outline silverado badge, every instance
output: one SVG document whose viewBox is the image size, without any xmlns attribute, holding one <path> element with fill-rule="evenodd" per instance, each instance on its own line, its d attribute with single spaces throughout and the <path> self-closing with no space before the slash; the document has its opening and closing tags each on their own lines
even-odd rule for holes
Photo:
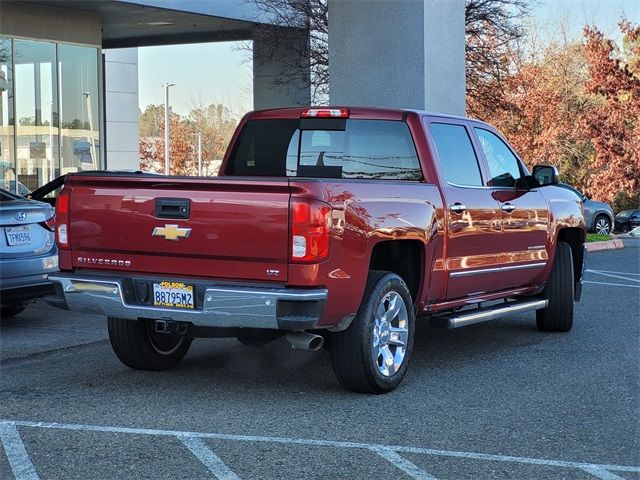
<svg viewBox="0 0 640 480">
<path fill-rule="evenodd" d="M 161 236 L 168 240 L 176 241 L 180 238 L 189 238 L 192 228 L 179 228 L 179 226 L 174 224 L 167 224 L 163 227 L 156 227 L 153 229 L 152 236 Z"/>
</svg>

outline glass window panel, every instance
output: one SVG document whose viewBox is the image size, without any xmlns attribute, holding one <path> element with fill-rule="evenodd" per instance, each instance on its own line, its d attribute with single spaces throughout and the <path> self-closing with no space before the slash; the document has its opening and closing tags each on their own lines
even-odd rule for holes
<svg viewBox="0 0 640 480">
<path fill-rule="evenodd" d="M 444 170 L 447 181 L 456 185 L 475 186 L 482 186 L 482 181 L 478 163 L 470 138 L 465 127 L 461 125 L 435 123 L 431 125 L 431 130 L 441 164 Z"/>
<path fill-rule="evenodd" d="M 56 63 L 56 48 L 54 43 L 19 40 L 14 40 L 15 48 L 15 112 L 17 135 L 17 162 L 18 190 L 25 188 L 32 191 L 59 175 L 57 112 Z"/>
<path fill-rule="evenodd" d="M 475 128 L 482 149 L 486 158 L 490 173 L 492 178 L 486 183 L 490 186 L 503 187 L 515 187 L 518 181 L 522 176 L 519 166 L 518 160 L 502 140 L 495 134 L 487 130 Z"/>
<path fill-rule="evenodd" d="M 0 178 L 1 180 L 0 187 L 10 191 L 15 192 L 17 187 L 15 170 L 14 147 L 13 84 L 12 42 L 10 38 L 0 37 Z"/>
<path fill-rule="evenodd" d="M 94 170 L 100 168 L 100 137 L 98 75 L 98 53 L 97 48 L 68 45 L 59 45 L 59 77 L 61 97 L 61 106 L 62 170 L 62 174 L 84 170 Z"/>
<path fill-rule="evenodd" d="M 300 120 L 250 120 L 245 126 L 232 153 L 225 174 L 232 175 L 293 176 L 339 178 L 367 178 L 420 180 L 422 176 L 416 151 L 408 126 L 404 122 L 369 120 L 346 120 L 346 130 L 299 129 Z"/>
</svg>

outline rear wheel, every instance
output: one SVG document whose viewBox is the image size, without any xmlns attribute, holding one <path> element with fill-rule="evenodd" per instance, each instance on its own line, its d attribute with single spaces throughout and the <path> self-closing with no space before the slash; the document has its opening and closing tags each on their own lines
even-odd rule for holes
<svg viewBox="0 0 640 480">
<path fill-rule="evenodd" d="M 595 224 L 595 233 L 602 235 L 609 235 L 611 232 L 611 221 L 607 216 L 603 215 L 599 215 L 596 219 Z"/>
<path fill-rule="evenodd" d="M 153 320 L 142 320 L 134 321 L 113 317 L 108 317 L 109 338 L 113 349 L 120 361 L 131 368 L 145 370 L 165 370 L 176 366 L 184 357 L 189 349 L 192 339 L 181 335 L 155 332 L 153 328 Z"/>
<path fill-rule="evenodd" d="M 536 324 L 539 331 L 558 332 L 566 332 L 572 329 L 573 321 L 574 299 L 574 281 L 572 251 L 568 243 L 564 242 L 558 242 L 553 267 L 542 295 L 548 302 L 547 307 L 536 311 Z"/>
<path fill-rule="evenodd" d="M 362 303 L 356 317 L 346 331 L 332 334 L 330 353 L 335 374 L 342 385 L 349 390 L 365 393 L 386 393 L 396 388 L 404 377 L 413 347 L 415 322 L 411 297 L 405 282 L 396 274 L 386 272 L 372 271 L 369 275 Z"/>
<path fill-rule="evenodd" d="M 19 314 L 24 311 L 27 305 L 26 303 L 17 303 L 11 305 L 3 306 L 0 310 L 0 318 L 4 319 L 6 318 L 10 318 Z"/>
</svg>

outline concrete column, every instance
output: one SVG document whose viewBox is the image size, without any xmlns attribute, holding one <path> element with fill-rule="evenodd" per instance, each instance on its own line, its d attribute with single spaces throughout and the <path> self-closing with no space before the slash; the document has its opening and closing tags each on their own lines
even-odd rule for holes
<svg viewBox="0 0 640 480">
<path fill-rule="evenodd" d="M 105 154 L 106 168 L 110 170 L 139 170 L 139 136 L 138 93 L 138 53 L 137 48 L 105 50 L 105 90 L 106 102 L 105 106 L 106 128 L 106 150 Z"/>
<path fill-rule="evenodd" d="M 298 30 L 280 28 L 261 33 L 254 39 L 253 48 L 253 58 L 254 80 L 253 89 L 254 109 L 261 109 L 305 105 L 310 105 L 310 94 L 308 58 L 308 36 L 306 32 Z"/>
<path fill-rule="evenodd" d="M 329 0 L 329 36 L 330 100 L 332 105 L 359 105 L 398 108 L 410 108 L 461 115 L 465 114 L 465 43 L 464 0 Z"/>
</svg>

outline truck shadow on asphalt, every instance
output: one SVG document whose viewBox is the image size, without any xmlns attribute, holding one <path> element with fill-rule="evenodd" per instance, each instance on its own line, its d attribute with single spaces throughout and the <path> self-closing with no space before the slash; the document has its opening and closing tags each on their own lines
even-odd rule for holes
<svg viewBox="0 0 640 480">
<path fill-rule="evenodd" d="M 196 339 L 184 361 L 172 370 L 161 372 L 134 371 L 123 366 L 110 378 L 115 384 L 122 383 L 122 389 L 128 389 L 133 376 L 139 388 L 147 384 L 153 389 L 173 388 L 177 390 L 184 389 L 192 394 L 198 390 L 208 391 L 213 387 L 234 390 L 240 389 L 244 392 L 276 388 L 293 392 L 328 393 L 344 392 L 333 375 L 329 350 L 325 348 L 317 352 L 293 350 L 284 339 L 279 339 L 261 348 L 243 346 L 234 339 Z M 414 350 L 404 387 L 414 381 L 443 381 L 452 370 L 457 371 L 480 363 L 484 364 L 494 361 L 504 365 L 504 354 L 525 349 L 556 350 L 567 336 L 546 334 L 535 331 L 535 319 L 527 317 L 515 317 L 508 320 L 499 320 L 454 331 L 431 328 L 426 324 L 420 324 L 417 328 Z"/>
</svg>

